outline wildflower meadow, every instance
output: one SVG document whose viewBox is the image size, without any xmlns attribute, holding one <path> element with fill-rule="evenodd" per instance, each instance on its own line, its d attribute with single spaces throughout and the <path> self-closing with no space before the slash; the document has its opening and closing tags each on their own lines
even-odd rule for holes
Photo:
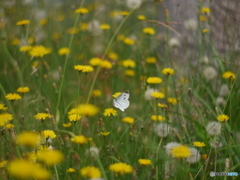
<svg viewBox="0 0 240 180">
<path fill-rule="evenodd" d="M 213 36 L 218 33 L 213 26 L 212 1 L 204 0 L 197 1 L 193 17 L 184 18 L 179 21 L 171 21 L 175 15 L 168 9 L 167 0 L 53 0 L 0 0 L 0 7 L 0 165 L 0 180 L 118 180 L 207 179 L 237 179 L 240 172 L 240 116 L 239 49 L 235 42 L 236 38 L 229 38 L 229 43 L 236 48 L 219 49 Z M 225 172 L 221 178 L 218 173 Z"/>
</svg>

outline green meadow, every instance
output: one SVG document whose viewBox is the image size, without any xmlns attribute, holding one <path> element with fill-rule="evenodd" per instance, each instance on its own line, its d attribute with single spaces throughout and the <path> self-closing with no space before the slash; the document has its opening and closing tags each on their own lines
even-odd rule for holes
<svg viewBox="0 0 240 180">
<path fill-rule="evenodd" d="M 239 73 L 238 50 L 219 50 L 213 37 L 214 33 L 212 19 L 211 0 L 208 7 L 202 0 L 198 2 L 194 18 L 183 19 L 179 22 L 172 21 L 173 16 L 166 6 L 166 0 L 117 0 L 101 1 L 87 0 L 73 1 L 13 0 L 9 1 L 3 0 L 0 4 L 0 160 L 0 180 L 142 180 L 183 179 L 237 179 L 238 171 L 240 174 L 240 134 L 239 127 L 240 111 Z M 210 176 L 210 172 L 237 172 L 232 176 Z M 189 38 L 192 43 L 186 43 Z M 180 26 L 184 31 L 179 31 Z"/>
</svg>

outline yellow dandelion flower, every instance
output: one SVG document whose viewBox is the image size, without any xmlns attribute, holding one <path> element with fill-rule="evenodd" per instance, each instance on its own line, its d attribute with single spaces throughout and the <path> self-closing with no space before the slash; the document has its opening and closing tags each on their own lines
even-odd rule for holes
<svg viewBox="0 0 240 180">
<path fill-rule="evenodd" d="M 97 114 L 98 113 L 98 109 L 95 105 L 89 104 L 81 104 L 76 108 L 74 108 L 69 111 L 68 114 L 79 114 L 83 116 L 83 115 L 88 116 L 93 116 Z"/>
<path fill-rule="evenodd" d="M 11 129 L 15 127 L 15 125 L 11 124 L 7 124 L 3 127 L 6 129 Z"/>
<path fill-rule="evenodd" d="M 151 64 L 155 64 L 157 62 L 157 58 L 155 57 L 147 57 L 146 60 L 147 63 Z"/>
<path fill-rule="evenodd" d="M 128 45 L 134 45 L 135 43 L 136 42 L 132 39 L 130 38 L 126 38 L 122 40 L 124 41 L 123 42 Z"/>
<path fill-rule="evenodd" d="M 12 41 L 12 44 L 18 46 L 20 42 L 20 40 L 16 38 L 15 37 Z"/>
<path fill-rule="evenodd" d="M 117 39 L 118 41 L 122 41 L 126 38 L 124 34 L 119 34 L 118 36 L 117 34 Z"/>
<path fill-rule="evenodd" d="M 124 74 L 127 76 L 131 76 L 129 77 L 135 76 L 135 71 L 130 69 L 128 69 L 124 71 Z"/>
<path fill-rule="evenodd" d="M 207 154 L 203 154 L 202 157 L 203 160 L 206 160 L 208 156 Z"/>
<path fill-rule="evenodd" d="M 100 90 L 96 89 L 92 91 L 92 96 L 97 97 L 98 97 L 102 96 L 102 92 Z"/>
<path fill-rule="evenodd" d="M 175 74 L 175 73 L 174 69 L 170 68 L 164 68 L 162 71 L 163 74 L 167 75 L 171 75 Z"/>
<path fill-rule="evenodd" d="M 121 93 L 122 95 L 122 92 L 117 92 L 111 96 L 115 97 L 113 98 L 117 98 Z"/>
<path fill-rule="evenodd" d="M 17 92 L 21 93 L 25 93 L 30 91 L 29 87 L 19 87 L 17 90 Z"/>
<path fill-rule="evenodd" d="M 126 68 L 134 68 L 136 65 L 135 61 L 131 60 L 132 59 L 126 59 L 128 60 L 124 60 L 122 61 L 122 65 Z"/>
<path fill-rule="evenodd" d="M 202 7 L 201 10 L 202 14 L 203 13 L 209 14 L 211 11 L 209 7 Z"/>
<path fill-rule="evenodd" d="M 74 65 L 74 69 L 80 72 L 89 73 L 87 72 L 92 72 L 94 69 L 92 66 L 88 65 Z"/>
<path fill-rule="evenodd" d="M 70 27 L 72 28 L 68 28 L 67 31 L 68 34 L 77 34 L 79 32 L 79 28 L 75 27 Z"/>
<path fill-rule="evenodd" d="M 124 117 L 122 120 L 122 121 L 130 124 L 134 123 L 134 118 L 128 117 Z"/>
<path fill-rule="evenodd" d="M 152 115 L 151 118 L 151 120 L 156 121 L 164 121 L 165 119 L 166 118 L 160 115 Z"/>
<path fill-rule="evenodd" d="M 88 30 L 88 23 L 84 23 L 82 21 L 79 25 L 81 30 L 84 31 Z"/>
<path fill-rule="evenodd" d="M 17 135 L 16 139 L 16 143 L 19 145 L 30 147 L 35 148 L 33 147 L 37 147 L 40 143 L 39 138 L 39 134 L 38 134 L 35 132 L 29 131 L 25 131 L 27 132 L 21 132 L 21 133 Z"/>
<path fill-rule="evenodd" d="M 103 136 L 107 136 L 111 133 L 109 132 L 101 132 L 99 133 Z"/>
<path fill-rule="evenodd" d="M 30 50 L 31 50 L 32 46 L 28 45 L 24 45 L 20 47 L 19 51 L 22 52 L 26 52 Z"/>
<path fill-rule="evenodd" d="M 82 135 L 77 135 L 79 136 L 76 136 L 72 138 L 71 139 L 72 142 L 79 144 L 84 144 L 88 143 L 88 138 L 86 138 L 86 137 Z"/>
<path fill-rule="evenodd" d="M 102 60 L 101 64 L 100 64 L 102 68 L 109 69 L 113 68 L 112 67 L 112 63 L 106 60 Z"/>
<path fill-rule="evenodd" d="M 147 79 L 147 83 L 152 84 L 158 84 L 162 82 L 162 79 L 158 77 L 150 77 Z"/>
<path fill-rule="evenodd" d="M 11 114 L 7 113 L 4 113 L 0 114 L 0 126 L 3 126 L 13 119 L 13 116 Z"/>
<path fill-rule="evenodd" d="M 10 93 L 6 95 L 5 98 L 7 98 L 9 100 L 18 100 L 22 98 L 19 94 L 15 93 Z"/>
<path fill-rule="evenodd" d="M 159 98 L 165 98 L 165 95 L 163 93 L 159 92 L 153 92 L 152 91 L 151 96 L 158 99 Z"/>
<path fill-rule="evenodd" d="M 199 147 L 203 147 L 206 146 L 204 142 L 196 141 L 194 143 L 193 141 L 193 146 Z"/>
<path fill-rule="evenodd" d="M 83 8 L 79 8 L 75 10 L 75 13 L 85 14 L 89 13 L 89 10 L 87 8 L 81 7 Z"/>
<path fill-rule="evenodd" d="M 51 117 L 51 115 L 46 113 L 37 113 L 34 117 L 37 119 L 41 120 L 45 120 L 47 118 Z"/>
<path fill-rule="evenodd" d="M 229 120 L 229 116 L 228 116 L 224 114 L 220 114 L 222 115 L 218 115 L 217 118 L 218 121 L 228 121 Z"/>
<path fill-rule="evenodd" d="M 66 172 L 71 173 L 73 173 L 77 171 L 73 168 L 68 168 L 66 171 Z"/>
<path fill-rule="evenodd" d="M 117 115 L 117 111 L 115 109 L 111 108 L 107 108 L 106 110 L 105 108 L 103 115 L 106 116 L 110 117 L 111 116 L 116 116 Z"/>
<path fill-rule="evenodd" d="M 156 105 L 162 108 L 167 108 L 167 106 L 168 105 L 159 103 Z"/>
<path fill-rule="evenodd" d="M 115 164 L 111 164 L 109 167 L 110 171 L 112 171 L 118 174 L 125 174 L 132 173 L 133 171 L 133 169 L 131 165 L 124 163 L 113 163 Z"/>
<path fill-rule="evenodd" d="M 28 39 L 28 43 L 31 44 L 34 42 L 34 37 L 29 37 Z"/>
<path fill-rule="evenodd" d="M 29 52 L 29 55 L 33 57 L 42 57 L 46 55 L 51 53 L 51 49 L 49 48 L 47 48 L 41 45 L 35 45 L 37 46 L 33 46 Z"/>
<path fill-rule="evenodd" d="M 169 97 L 167 101 L 169 104 L 175 105 L 177 103 L 177 99 L 175 98 L 173 98 Z"/>
<path fill-rule="evenodd" d="M 58 52 L 59 55 L 66 55 L 70 54 L 70 49 L 66 47 L 63 47 L 59 49 Z"/>
<path fill-rule="evenodd" d="M 68 119 L 71 121 L 75 121 L 80 120 L 82 116 L 80 114 L 76 113 L 77 114 L 72 114 L 68 115 Z"/>
<path fill-rule="evenodd" d="M 178 146 L 173 147 L 170 153 L 172 156 L 172 157 L 179 158 L 186 158 L 190 156 L 191 156 L 191 152 L 189 148 L 186 146 L 182 145 L 178 145 Z"/>
<path fill-rule="evenodd" d="M 117 17 L 121 16 L 121 12 L 117 10 L 114 10 L 110 12 L 110 16 L 114 18 Z"/>
<path fill-rule="evenodd" d="M 136 17 L 140 20 L 146 20 L 146 17 L 143 15 L 139 15 Z"/>
<path fill-rule="evenodd" d="M 50 130 L 45 130 L 41 132 L 42 134 L 45 138 L 49 138 L 53 139 L 56 138 L 56 135 L 54 131 Z"/>
<path fill-rule="evenodd" d="M 26 19 L 19 21 L 15 24 L 20 26 L 21 25 L 25 25 L 30 24 L 30 21 Z"/>
<path fill-rule="evenodd" d="M 147 166 L 145 165 L 151 165 L 152 164 L 151 160 L 147 159 L 140 159 L 138 160 L 139 164 Z"/>
<path fill-rule="evenodd" d="M 4 104 L 0 104 L 0 110 L 7 110 L 8 108 L 7 106 L 6 108 Z"/>
<path fill-rule="evenodd" d="M 80 174 L 85 177 L 93 179 L 96 178 L 96 179 L 101 177 L 101 172 L 99 168 L 92 166 L 85 166 L 87 167 L 83 167 L 80 171 Z"/>
<path fill-rule="evenodd" d="M 45 18 L 44 18 L 39 21 L 39 25 L 43 25 L 42 26 L 46 24 L 47 24 L 48 20 Z"/>
<path fill-rule="evenodd" d="M 38 151 L 37 152 L 37 159 L 45 163 L 45 164 L 50 166 L 61 163 L 63 161 L 64 157 L 63 153 L 61 151 L 57 150 L 45 150 L 41 151 L 42 150 Z"/>
<path fill-rule="evenodd" d="M 208 28 L 207 30 L 206 28 L 202 30 L 203 33 L 207 33 L 208 32 Z"/>
<path fill-rule="evenodd" d="M 207 17 L 205 16 L 200 16 L 199 19 L 200 17 L 200 21 L 204 22 L 207 21 Z"/>
<path fill-rule="evenodd" d="M 100 29 L 106 30 L 111 29 L 111 26 L 108 24 L 101 24 L 100 27 Z"/>
<path fill-rule="evenodd" d="M 224 79 L 235 80 L 236 79 L 236 75 L 232 72 L 231 71 L 227 71 L 225 72 L 224 72 L 222 76 Z"/>
<path fill-rule="evenodd" d="M 118 60 L 119 57 L 117 53 L 111 52 L 110 51 L 107 55 L 109 59 L 114 60 L 114 61 Z"/>
<path fill-rule="evenodd" d="M 129 12 L 127 11 L 121 11 L 121 15 L 125 16 L 129 15 Z"/>
<path fill-rule="evenodd" d="M 92 66 L 97 66 L 101 65 L 102 61 L 103 60 L 97 57 L 93 57 L 95 58 L 90 59 L 89 64 Z"/>
<path fill-rule="evenodd" d="M 0 162 L 0 168 L 6 167 L 4 166 L 6 165 L 8 161 L 4 161 L 6 160 Z"/>
<path fill-rule="evenodd" d="M 69 122 L 70 123 L 64 123 L 63 126 L 65 127 L 69 127 L 73 124 Z"/>
<path fill-rule="evenodd" d="M 142 29 L 143 33 L 147 34 L 152 35 L 156 34 L 155 29 L 154 29 L 150 27 L 145 27 L 144 29 L 143 27 L 143 31 Z"/>
</svg>

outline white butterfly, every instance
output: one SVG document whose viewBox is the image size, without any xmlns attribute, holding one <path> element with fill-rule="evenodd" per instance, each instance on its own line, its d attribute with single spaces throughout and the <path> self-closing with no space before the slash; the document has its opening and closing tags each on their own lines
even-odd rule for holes
<svg viewBox="0 0 240 180">
<path fill-rule="evenodd" d="M 123 111 L 127 108 L 129 107 L 130 103 L 128 99 L 129 99 L 130 93 L 129 95 L 129 90 L 126 91 L 121 94 L 115 99 L 113 99 L 113 105 L 117 108 L 118 108 L 122 111 Z"/>
</svg>

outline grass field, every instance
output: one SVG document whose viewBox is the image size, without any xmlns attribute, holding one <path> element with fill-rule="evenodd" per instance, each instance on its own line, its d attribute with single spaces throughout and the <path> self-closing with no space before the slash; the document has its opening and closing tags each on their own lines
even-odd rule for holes
<svg viewBox="0 0 240 180">
<path fill-rule="evenodd" d="M 240 116 L 239 72 L 238 53 L 231 51 L 222 54 L 216 49 L 212 40 L 213 30 L 211 20 L 212 16 L 210 7 L 205 6 L 199 0 L 197 19 L 184 19 L 180 22 L 172 22 L 164 1 L 119 0 L 101 1 L 88 0 L 74 1 L 66 0 L 66 6 L 59 1 L 25 0 L 21 1 L 0 1 L 0 68 L 0 139 L 0 180 L 48 180 L 73 180 L 78 179 L 103 180 L 200 179 L 220 179 L 220 177 L 210 177 L 210 172 L 240 172 L 240 139 L 239 122 Z M 193 48 L 182 41 L 182 34 L 174 28 L 176 24 L 184 27 L 189 37 L 193 39 Z M 164 12 L 163 22 L 159 20 L 159 11 Z M 221 179 L 235 179 L 237 176 L 225 177 Z"/>
</svg>

